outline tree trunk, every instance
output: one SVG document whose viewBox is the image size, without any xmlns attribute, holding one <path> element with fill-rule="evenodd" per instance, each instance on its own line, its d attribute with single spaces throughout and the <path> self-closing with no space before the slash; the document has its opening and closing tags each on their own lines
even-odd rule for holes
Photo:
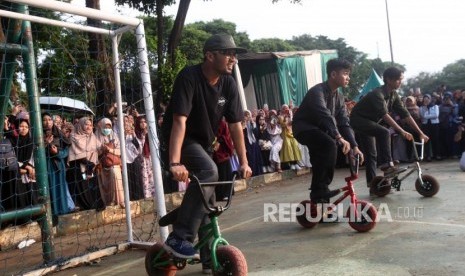
<svg viewBox="0 0 465 276">
<path fill-rule="evenodd" d="M 157 26 L 157 52 L 158 68 L 157 73 L 158 79 L 157 86 L 155 90 L 156 95 L 155 96 L 155 110 L 158 115 L 159 111 L 162 102 L 163 94 L 163 89 L 161 80 L 162 78 L 162 70 L 164 62 L 163 52 L 164 38 L 164 27 L 163 8 L 164 10 L 163 0 L 156 0 L 156 4 Z"/>
<path fill-rule="evenodd" d="M 175 60 L 175 50 L 179 44 L 181 37 L 182 32 L 187 14 L 191 0 L 180 0 L 178 10 L 172 31 L 171 32 L 168 44 L 168 57 L 170 57 L 170 62 L 172 66 L 173 68 L 174 66 Z"/>
<path fill-rule="evenodd" d="M 93 83 L 94 85 L 89 88 L 88 92 L 91 94 L 86 97 L 93 99 L 92 94 L 95 94 L 96 112 L 97 116 L 104 116 L 114 100 L 114 75 L 111 61 L 107 52 L 105 39 L 102 34 L 88 33 L 89 43 L 88 49 L 90 58 L 96 61 L 95 64 L 102 64 L 103 66 L 95 76 Z M 86 0 L 86 7 L 100 10 L 100 0 Z M 88 17 L 87 22 L 89 26 L 100 27 L 102 22 Z"/>
</svg>

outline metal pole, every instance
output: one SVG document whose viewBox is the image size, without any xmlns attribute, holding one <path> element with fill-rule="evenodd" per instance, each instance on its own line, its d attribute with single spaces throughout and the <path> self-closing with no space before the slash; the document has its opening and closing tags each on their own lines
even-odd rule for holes
<svg viewBox="0 0 465 276">
<path fill-rule="evenodd" d="M 11 0 L 9 1 L 15 3 L 24 4 L 30 6 L 41 8 L 48 10 L 58 11 L 71 14 L 79 15 L 84 17 L 117 23 L 125 25 L 129 25 L 135 27 L 139 25 L 139 19 L 131 17 L 110 13 L 103 12 L 99 10 L 91 8 L 83 7 L 64 2 L 52 0 Z"/>
<path fill-rule="evenodd" d="M 236 63 L 234 67 L 234 74 L 238 88 L 241 102 L 242 104 L 243 109 L 245 110 L 247 109 L 247 105 L 245 97 L 245 94 L 243 86 L 242 80 L 238 63 Z"/>
<path fill-rule="evenodd" d="M 115 89 L 117 108 L 117 114 L 119 133 L 120 146 L 122 165 L 122 171 L 124 194 L 125 207 L 126 219 L 128 235 L 128 241 L 131 242 L 133 241 L 133 234 L 132 227 L 131 210 L 129 194 L 127 164 L 125 132 L 122 108 L 121 86 L 120 75 L 120 63 L 119 59 L 118 46 L 118 35 L 116 35 L 111 37 L 112 42 L 113 60 L 114 71 L 115 85 Z"/>
<path fill-rule="evenodd" d="M 55 254 L 53 237 L 52 218 L 51 204 L 49 190 L 49 184 L 46 163 L 42 161 L 47 159 L 46 158 L 42 128 L 42 124 L 39 101 L 39 92 L 32 36 L 30 21 L 23 21 L 23 42 L 29 50 L 28 54 L 23 54 L 26 82 L 26 88 L 28 93 L 31 123 L 33 127 L 33 134 L 34 140 L 33 142 L 36 146 L 33 154 L 37 173 L 37 183 L 39 183 L 39 191 L 40 197 L 44 199 L 41 203 L 45 204 L 45 208 L 46 214 L 39 219 L 41 225 L 43 257 L 45 262 L 52 262 L 55 258 Z M 28 15 L 28 8 L 23 5 L 19 5 L 24 7 L 24 13 Z"/>
<path fill-rule="evenodd" d="M 388 33 L 389 39 L 390 51 L 391 59 L 391 63 L 394 64 L 393 52 L 392 43 L 390 27 L 389 14 L 388 9 L 388 5 L 387 0 L 385 0 L 386 13 L 387 19 Z"/>
<path fill-rule="evenodd" d="M 139 62 L 139 68 L 142 80 L 145 112 L 149 128 L 149 139 L 150 151 L 152 162 L 152 166 L 154 178 L 155 192 L 155 204 L 157 204 L 159 216 L 162 216 L 166 214 L 166 210 L 163 183 L 161 170 L 158 138 L 156 128 L 156 119 L 155 117 L 151 84 L 149 66 L 146 44 L 144 26 L 142 22 L 136 29 L 136 37 L 139 56 L 138 54 Z M 160 234 L 162 241 L 165 241 L 168 236 L 168 227 L 161 227 Z"/>
</svg>

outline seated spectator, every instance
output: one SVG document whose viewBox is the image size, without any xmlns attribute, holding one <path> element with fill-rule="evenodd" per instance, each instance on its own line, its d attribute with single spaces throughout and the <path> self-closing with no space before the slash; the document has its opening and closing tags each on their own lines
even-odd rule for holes
<svg viewBox="0 0 465 276">
<path fill-rule="evenodd" d="M 272 144 L 272 147 L 270 151 L 270 161 L 272 168 L 273 166 L 274 171 L 279 173 L 282 172 L 281 165 L 280 152 L 282 148 L 283 144 L 283 140 L 281 136 L 282 130 L 277 117 L 276 111 L 272 110 L 270 113 L 270 120 L 268 125 L 267 130 L 270 135 L 270 140 Z"/>
<path fill-rule="evenodd" d="M 264 116 L 264 111 L 262 115 L 260 112 L 259 112 L 256 118 L 256 122 L 257 126 L 256 131 L 256 138 L 258 139 L 258 143 L 260 147 L 261 151 L 262 158 L 263 164 L 262 168 L 264 173 L 269 173 L 273 172 L 273 168 L 271 167 L 270 158 L 270 153 L 272 146 L 271 139 L 270 135 L 267 130 L 267 125 L 266 120 Z"/>
</svg>

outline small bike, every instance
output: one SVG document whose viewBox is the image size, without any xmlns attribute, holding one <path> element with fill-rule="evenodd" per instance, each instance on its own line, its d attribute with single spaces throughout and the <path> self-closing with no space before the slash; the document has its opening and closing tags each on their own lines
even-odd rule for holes
<svg viewBox="0 0 465 276">
<path fill-rule="evenodd" d="M 233 180 L 229 181 L 207 182 L 201 183 L 195 175 L 190 175 L 191 180 L 189 185 L 198 185 L 201 192 L 204 206 L 209 212 L 210 223 L 202 225 L 199 231 L 203 233 L 202 237 L 194 246 L 197 251 L 206 246 L 210 246 L 211 256 L 211 262 L 213 275 L 226 275 L 243 276 L 247 275 L 248 271 L 246 259 L 240 250 L 230 244 L 222 237 L 218 223 L 218 217 L 230 207 L 234 186 L 234 182 L 237 174 L 234 174 Z M 164 249 L 162 243 L 156 243 L 146 252 L 145 263 L 146 272 L 151 276 L 172 276 L 176 274 L 176 271 L 184 269 L 187 264 L 196 264 L 200 263 L 200 259 L 184 259 L 175 257 Z M 205 198 L 202 187 L 217 185 L 231 185 L 229 196 L 224 205 L 211 206 Z M 175 221 L 178 209 L 175 209 L 160 219 L 159 226 L 167 226 Z"/>
<path fill-rule="evenodd" d="M 415 188 L 419 194 L 425 197 L 433 197 L 439 190 L 440 186 L 438 182 L 433 176 L 422 173 L 420 163 L 423 159 L 424 147 L 424 141 L 416 142 L 412 140 L 413 150 L 416 162 L 412 165 L 405 167 L 399 169 L 396 173 L 384 176 L 375 176 L 370 185 L 370 194 L 373 194 L 379 197 L 383 197 L 390 193 L 391 189 L 395 189 L 400 192 L 402 181 L 415 172 L 417 173 L 417 179 L 415 182 Z M 417 145 L 420 147 L 420 155 L 418 155 Z M 405 172 L 407 173 L 401 177 L 399 176 Z"/>
<path fill-rule="evenodd" d="M 325 218 L 331 221 L 342 219 L 333 215 L 337 212 L 342 211 L 339 205 L 345 198 L 350 197 L 350 204 L 345 216 L 346 217 L 341 218 L 348 222 L 353 229 L 359 232 L 365 232 L 369 231 L 375 227 L 377 220 L 377 210 L 371 203 L 363 200 L 358 200 L 354 188 L 353 182 L 358 178 L 359 160 L 359 156 L 355 156 L 350 158 L 349 166 L 351 175 L 345 178 L 346 186 L 335 190 L 343 194 L 332 203 L 328 204 L 315 203 L 310 200 L 305 200 L 300 203 L 295 210 L 298 223 L 305 228 L 312 228 L 321 221 L 325 222 Z"/>
</svg>

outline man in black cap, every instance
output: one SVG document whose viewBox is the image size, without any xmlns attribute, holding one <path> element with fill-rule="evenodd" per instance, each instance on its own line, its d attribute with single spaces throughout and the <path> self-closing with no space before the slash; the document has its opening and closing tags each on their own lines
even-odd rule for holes
<svg viewBox="0 0 465 276">
<path fill-rule="evenodd" d="M 224 116 L 229 125 L 232 139 L 241 164 L 240 171 L 244 178 L 250 177 L 252 173 L 247 161 L 241 122 L 243 118 L 243 109 L 241 105 L 238 88 L 234 79 L 231 75 L 234 66 L 237 62 L 236 54 L 247 52 L 242 48 L 236 47 L 233 38 L 229 35 L 212 35 L 205 43 L 203 51 L 205 60 L 200 64 L 184 68 L 178 75 L 175 81 L 171 100 L 167 108 L 161 130 L 168 153 L 166 164 L 169 164 L 169 170 L 176 181 L 188 181 L 189 172 L 194 173 L 201 182 L 213 182 L 218 180 L 218 173 L 216 165 L 212 158 L 212 150 L 220 120 Z M 208 216 L 202 202 L 200 191 L 196 185 L 189 185 L 184 196 L 181 206 L 177 209 L 177 218 L 173 225 L 173 231 L 166 240 L 163 248 L 180 258 L 196 258 L 198 255 L 192 244 L 195 239 L 200 226 L 208 221 Z M 204 192 L 207 201 L 214 202 L 214 187 L 205 187 Z M 204 269 L 208 268 L 209 260 L 209 251 L 201 251 Z"/>
</svg>

